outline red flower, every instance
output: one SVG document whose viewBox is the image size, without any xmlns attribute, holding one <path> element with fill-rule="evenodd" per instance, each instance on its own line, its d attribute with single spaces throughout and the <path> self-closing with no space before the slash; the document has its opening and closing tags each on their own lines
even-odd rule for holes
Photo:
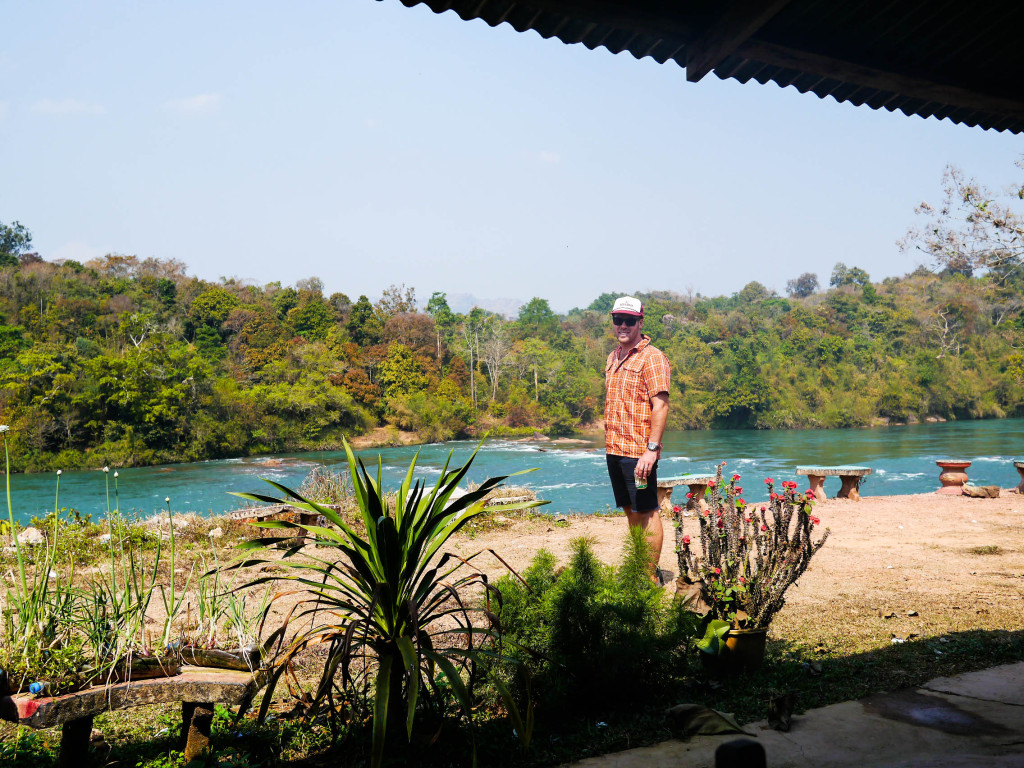
<svg viewBox="0 0 1024 768">
<path fill-rule="evenodd" d="M 746 580 L 744 577 L 740 576 L 741 577 L 738 577 L 739 582 L 744 585 L 746 584 Z"/>
<path fill-rule="evenodd" d="M 746 503 L 744 499 L 741 498 L 737 500 L 737 504 L 740 505 L 746 505 Z"/>
<path fill-rule="evenodd" d="M 721 574 L 721 570 L 719 567 L 715 567 L 714 569 L 714 573 L 717 575 Z"/>
<path fill-rule="evenodd" d="M 773 484 L 774 482 L 775 481 L 771 478 L 767 478 L 763 481 L 767 485 Z"/>
<path fill-rule="evenodd" d="M 736 486 L 734 490 L 735 490 L 736 493 L 742 493 L 742 487 L 738 486 Z"/>
<path fill-rule="evenodd" d="M 761 531 L 767 531 L 767 526 L 764 524 L 762 524 L 760 528 L 761 528 Z"/>
<path fill-rule="evenodd" d="M 690 542 L 690 538 L 688 535 L 684 535 L 682 539 L 683 543 L 687 546 Z"/>
<path fill-rule="evenodd" d="M 766 506 L 762 505 L 760 508 L 760 510 L 762 513 L 766 511 Z"/>
<path fill-rule="evenodd" d="M 771 500 L 775 500 L 778 498 L 777 494 L 773 493 L 770 494 L 770 498 Z M 762 510 L 763 512 L 763 507 Z"/>
<path fill-rule="evenodd" d="M 818 517 L 812 516 L 809 518 L 814 525 L 820 524 L 820 520 Z"/>
<path fill-rule="evenodd" d="M 734 474 L 732 477 L 733 482 L 734 481 L 738 481 L 740 479 L 740 475 L 739 474 Z"/>
<path fill-rule="evenodd" d="M 676 506 L 673 506 L 673 512 L 677 513 L 681 511 L 682 507 L 678 505 L 674 505 Z"/>
<path fill-rule="evenodd" d="M 691 492 L 689 492 L 686 494 L 686 498 L 690 499 L 693 497 L 693 493 Z"/>
<path fill-rule="evenodd" d="M 816 498 L 812 489 L 808 489 L 806 492 L 806 496 L 811 499 Z"/>
</svg>

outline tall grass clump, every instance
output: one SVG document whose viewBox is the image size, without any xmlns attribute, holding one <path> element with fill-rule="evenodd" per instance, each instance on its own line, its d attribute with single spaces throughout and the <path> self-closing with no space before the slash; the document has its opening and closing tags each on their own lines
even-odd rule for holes
<svg viewBox="0 0 1024 768">
<path fill-rule="evenodd" d="M 261 528 L 290 530 L 298 534 L 279 560 L 275 553 L 272 561 L 283 573 L 257 577 L 248 586 L 268 583 L 302 592 L 305 597 L 291 609 L 284 623 L 300 629 L 278 655 L 270 671 L 259 717 L 265 717 L 276 688 L 290 669 L 311 651 L 321 654 L 322 668 L 318 681 L 301 694 L 309 717 L 325 716 L 336 738 L 345 722 L 371 722 L 370 766 L 382 766 L 386 747 L 391 755 L 414 741 L 414 726 L 426 727 L 425 744 L 437 739 L 443 725 L 459 719 L 471 723 L 477 700 L 474 687 L 481 680 L 476 666 L 481 651 L 495 647 L 496 633 L 484 610 L 476 610 L 466 595 L 479 587 L 490 593 L 485 576 L 466 567 L 467 560 L 443 551 L 452 536 L 486 510 L 486 496 L 506 478 L 491 478 L 460 497 L 454 493 L 465 478 L 475 454 L 460 468 L 449 470 L 450 455 L 433 487 L 415 478 L 415 457 L 396 493 L 384 492 L 381 460 L 372 474 L 345 443 L 354 499 L 363 525 L 352 526 L 335 510 L 269 480 L 283 498 L 252 494 L 236 494 L 255 501 L 283 504 L 322 516 L 326 526 L 286 521 L 261 521 Z M 280 538 L 258 538 L 244 545 L 256 558 L 238 561 L 237 567 L 262 565 Z M 318 551 L 301 549 L 308 535 L 314 538 Z M 543 502 L 531 501 L 509 506 L 516 509 L 536 506 Z"/>
<path fill-rule="evenodd" d="M 588 715 L 632 706 L 656 696 L 674 678 L 684 676 L 687 651 L 700 623 L 681 598 L 670 599 L 649 579 L 650 546 L 641 528 L 631 528 L 624 544 L 622 565 L 617 568 L 603 565 L 593 553 L 592 541 L 582 537 L 572 542 L 572 556 L 567 567 L 557 571 L 554 556 L 542 549 L 520 580 L 505 576 L 495 584 L 502 596 L 500 619 L 506 655 L 515 661 L 500 663 L 503 679 L 523 697 L 531 687 L 540 717 L 562 711 Z"/>
</svg>

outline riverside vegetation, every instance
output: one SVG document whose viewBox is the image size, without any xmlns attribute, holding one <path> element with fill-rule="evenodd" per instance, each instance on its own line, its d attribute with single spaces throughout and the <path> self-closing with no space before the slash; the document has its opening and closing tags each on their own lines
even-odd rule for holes
<svg viewBox="0 0 1024 768">
<path fill-rule="evenodd" d="M 209 282 L 188 275 L 182 262 L 113 254 L 86 263 L 46 261 L 30 251 L 31 233 L 16 222 L 0 229 L 0 342 L 0 412 L 12 427 L 11 458 L 15 471 L 137 465 L 340 447 L 343 438 L 380 426 L 415 432 L 422 442 L 490 434 L 571 433 L 599 418 L 602 410 L 604 361 L 613 344 L 607 316 L 616 294 L 603 294 L 586 307 L 557 316 L 543 298 L 533 298 L 511 320 L 476 308 L 464 315 L 451 311 L 444 293 L 434 293 L 420 311 L 413 288 L 391 286 L 376 302 L 335 292 L 325 297 L 319 278 L 259 286 L 232 279 Z M 754 281 L 730 297 L 666 291 L 639 294 L 647 309 L 645 330 L 670 358 L 674 372 L 669 428 L 835 428 L 926 420 L 1021 416 L 1024 399 L 1024 280 L 1019 220 L 953 173 L 951 200 L 915 241 L 937 266 L 875 283 L 864 270 L 836 263 L 827 290 L 818 290 L 818 276 L 806 273 L 788 282 L 786 299 Z M 952 235 L 949 207 L 959 201 L 971 223 L 971 239 Z"/>
</svg>

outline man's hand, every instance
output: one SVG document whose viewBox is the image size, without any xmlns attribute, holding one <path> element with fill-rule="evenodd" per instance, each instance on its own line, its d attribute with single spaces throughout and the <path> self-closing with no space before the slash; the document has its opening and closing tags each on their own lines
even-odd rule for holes
<svg viewBox="0 0 1024 768">
<path fill-rule="evenodd" d="M 649 475 L 651 469 L 660 456 L 660 451 L 654 451 L 646 450 L 641 458 L 638 460 L 635 471 L 636 476 L 646 479 Z"/>
</svg>

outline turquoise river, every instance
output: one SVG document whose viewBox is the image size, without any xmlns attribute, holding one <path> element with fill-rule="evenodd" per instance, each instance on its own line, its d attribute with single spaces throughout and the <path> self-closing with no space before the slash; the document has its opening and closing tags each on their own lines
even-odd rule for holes
<svg viewBox="0 0 1024 768">
<path fill-rule="evenodd" d="M 956 458 L 974 462 L 967 471 L 973 484 L 1012 487 L 1020 482 L 1012 460 L 1024 457 L 1024 418 L 847 430 L 756 431 L 734 430 L 667 433 L 658 475 L 663 477 L 688 473 L 712 473 L 716 462 L 726 461 L 726 473 L 740 473 L 748 501 L 760 501 L 764 494 L 763 478 L 794 479 L 806 488 L 806 479 L 795 475 L 795 468 L 802 464 L 867 465 L 875 471 L 862 485 L 862 495 L 899 495 L 925 493 L 939 488 L 937 459 Z M 118 470 L 118 502 L 121 510 L 147 516 L 165 509 L 165 497 L 175 512 L 194 511 L 208 515 L 236 509 L 245 504 L 229 491 L 274 492 L 262 477 L 296 488 L 315 465 L 322 464 L 339 471 L 345 468 L 344 452 L 318 452 Z M 611 503 L 601 439 L 594 438 L 568 444 L 493 439 L 484 442 L 469 474 L 470 481 L 536 467 L 535 471 L 509 481 L 534 489 L 540 498 L 551 501 L 543 510 L 556 514 L 607 511 Z M 450 451 L 454 452 L 452 467 L 466 461 L 478 443 L 458 441 L 422 446 L 365 450 L 358 455 L 374 466 L 379 454 L 383 462 L 386 487 L 395 487 L 412 457 L 419 451 L 418 476 L 435 482 Z M 59 506 L 100 517 L 109 508 L 105 480 L 110 481 L 109 504 L 114 507 L 113 471 L 65 471 L 60 478 Z M 25 521 L 55 507 L 56 475 L 13 475 L 10 479 L 14 518 Z M 825 489 L 831 497 L 839 488 L 839 478 L 828 478 Z"/>
</svg>

